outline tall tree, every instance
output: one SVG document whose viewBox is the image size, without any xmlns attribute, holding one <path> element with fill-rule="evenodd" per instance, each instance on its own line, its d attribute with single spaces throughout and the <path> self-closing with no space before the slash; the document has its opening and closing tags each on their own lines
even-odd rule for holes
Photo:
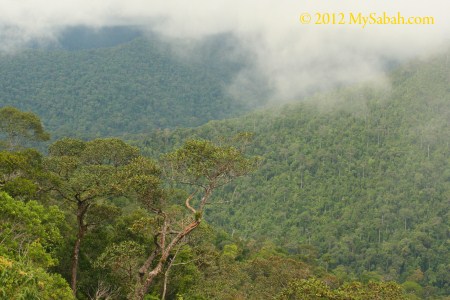
<svg viewBox="0 0 450 300">
<path fill-rule="evenodd" d="M 45 207 L 35 201 L 24 202 L 14 199 L 4 192 L 0 192 L 0 299 L 74 299 L 67 283 L 60 275 L 47 272 L 48 268 L 55 265 L 57 261 L 53 257 L 55 248 L 59 245 L 62 239 L 59 229 L 64 219 L 64 213 L 54 206 Z"/>
<path fill-rule="evenodd" d="M 118 208 L 112 205 L 107 201 L 111 197 L 127 195 L 135 191 L 151 189 L 159 184 L 158 179 L 152 174 L 157 174 L 158 170 L 152 162 L 139 156 L 138 149 L 129 145 L 118 139 L 98 139 L 87 142 L 75 139 L 66 138 L 52 144 L 49 149 L 49 155 L 46 161 L 46 166 L 52 176 L 50 183 L 51 187 L 65 200 L 75 208 L 77 234 L 73 250 L 71 268 L 71 287 L 75 295 L 77 286 L 77 275 L 81 242 L 90 228 L 97 226 L 109 219 L 118 213 Z M 144 189 L 139 187 L 145 185 Z"/>
<path fill-rule="evenodd" d="M 202 221 L 206 205 L 210 202 L 213 191 L 240 176 L 248 174 L 256 165 L 258 159 L 245 157 L 241 149 L 231 146 L 219 146 L 209 141 L 201 140 L 189 140 L 181 148 L 164 156 L 163 161 L 168 176 L 176 182 L 188 186 L 191 191 L 190 195 L 184 199 L 183 203 L 186 213 L 182 216 L 175 214 L 178 219 L 174 218 L 174 213 L 171 212 L 171 203 L 164 198 L 155 203 L 155 198 L 150 199 L 142 198 L 148 209 L 156 214 L 161 226 L 155 237 L 156 247 L 139 270 L 140 281 L 136 288 L 135 299 L 143 299 L 156 276 L 162 272 L 167 264 L 172 251 L 178 245 L 194 230 L 199 226 Z"/>
<path fill-rule="evenodd" d="M 0 137 L 2 140 L 3 147 L 5 147 L 9 150 L 13 150 L 25 144 L 30 141 L 46 141 L 50 139 L 50 135 L 45 130 L 38 116 L 30 112 L 23 112 L 11 106 L 8 106 L 0 108 Z"/>
<path fill-rule="evenodd" d="M 40 190 L 40 183 L 45 177 L 42 166 L 42 157 L 40 153 L 33 149 L 26 149 L 14 152 L 8 151 L 0 151 L 0 189 L 6 191 L 9 195 L 19 199 L 25 200 L 36 199 L 37 194 Z"/>
</svg>

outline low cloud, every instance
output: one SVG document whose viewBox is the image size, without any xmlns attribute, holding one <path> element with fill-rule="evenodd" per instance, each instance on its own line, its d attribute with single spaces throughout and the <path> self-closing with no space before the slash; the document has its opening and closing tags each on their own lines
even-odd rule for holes
<svg viewBox="0 0 450 300">
<path fill-rule="evenodd" d="M 259 93 L 263 84 L 270 98 L 289 100 L 299 98 L 311 91 L 336 85 L 369 80 L 383 75 L 387 62 L 401 61 L 438 52 L 448 47 L 450 32 L 450 19 L 448 15 L 450 4 L 447 0 L 432 0 L 420 3 L 404 0 L 357 0 L 275 1 L 261 0 L 238 1 L 234 0 L 222 1 L 192 0 L 187 4 L 181 0 L 165 1 L 159 0 L 146 1 L 140 0 L 108 0 L 96 1 L 88 0 L 66 1 L 44 0 L 3 0 L 0 6 L 0 50 L 4 52 L 14 51 L 31 41 L 54 42 L 65 28 L 79 25 L 97 28 L 105 26 L 130 25 L 162 34 L 168 38 L 196 41 L 208 36 L 223 33 L 232 33 L 239 41 L 239 48 L 250 56 L 250 67 L 239 73 L 228 90 L 240 98 L 262 97 Z M 301 24 L 299 18 L 302 13 L 310 13 L 313 23 L 317 20 L 317 13 L 334 15 L 338 22 L 342 15 L 348 24 L 350 12 L 357 15 L 360 11 L 365 16 L 371 13 L 395 15 L 399 12 L 404 16 L 430 16 L 434 18 L 435 25 L 365 25 L 330 25 Z"/>
</svg>

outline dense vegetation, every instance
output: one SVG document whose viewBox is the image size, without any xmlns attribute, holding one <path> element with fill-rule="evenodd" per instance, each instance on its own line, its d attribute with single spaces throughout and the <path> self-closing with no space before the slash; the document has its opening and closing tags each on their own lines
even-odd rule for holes
<svg viewBox="0 0 450 300">
<path fill-rule="evenodd" d="M 240 131 L 253 131 L 255 136 L 250 152 L 263 158 L 260 168 L 252 177 L 238 181 L 224 189 L 219 196 L 228 204 L 211 206 L 208 215 L 211 222 L 247 240 L 259 240 L 268 238 L 291 253 L 316 258 L 322 267 L 344 280 L 351 278 L 382 278 L 401 282 L 409 290 L 422 297 L 438 294 L 450 295 L 450 172 L 450 63 L 447 54 L 422 62 L 413 62 L 393 72 L 389 78 L 389 84 L 379 88 L 365 86 L 346 88 L 314 97 L 301 103 L 252 114 L 237 119 L 211 122 L 197 129 L 186 129 L 159 131 L 150 136 L 137 138 L 150 155 L 158 156 L 154 149 L 170 149 L 188 137 L 213 138 Z"/>
<path fill-rule="evenodd" d="M 225 35 L 204 40 L 198 45 L 173 45 L 152 34 L 147 38 L 142 37 L 111 47 L 88 47 L 90 39 L 98 39 L 103 35 L 86 37 L 86 49 L 30 49 L 14 55 L 0 56 L 0 105 L 13 105 L 23 110 L 35 112 L 42 117 L 44 125 L 52 132 L 54 137 L 71 136 L 91 137 L 110 136 L 128 133 L 142 133 L 156 128 L 197 126 L 214 119 L 220 119 L 240 114 L 248 108 L 244 103 L 233 99 L 228 93 L 226 89 L 233 77 L 243 66 L 243 60 L 230 54 L 237 45 L 232 37 Z M 77 36 L 81 39 L 82 34 L 71 33 L 69 37 Z"/>
<path fill-rule="evenodd" d="M 50 86 L 73 89 L 72 99 L 92 99 L 78 96 L 87 93 L 76 77 L 55 78 L 54 73 L 69 71 L 61 65 L 53 66 L 44 60 L 97 57 L 82 68 L 101 60 L 102 74 L 91 73 L 88 81 L 76 67 L 74 72 L 88 84 L 129 70 L 130 82 L 140 82 L 138 72 L 146 49 L 157 46 L 139 38 L 126 45 L 101 49 L 43 52 L 32 50 L 21 54 L 15 62 L 1 61 L 14 74 L 2 73 L 3 91 L 35 92 L 38 85 L 45 101 L 35 102 L 17 98 L 12 99 L 20 108 L 41 110 L 46 128 L 57 129 L 58 137 L 44 154 L 29 147 L 50 139 L 38 117 L 11 107 L 0 107 L 0 295 L 1 299 L 214 299 L 447 299 L 450 294 L 450 62 L 447 54 L 405 65 L 393 72 L 382 86 L 355 86 L 317 95 L 301 102 L 251 113 L 241 118 L 210 122 L 197 128 L 165 129 L 178 113 L 189 111 L 175 93 L 171 102 L 153 102 L 172 111 L 160 110 L 155 121 L 137 117 L 143 108 L 134 101 L 125 106 L 114 101 L 122 82 L 89 89 L 108 94 L 108 110 L 116 107 L 129 123 L 112 124 L 121 120 L 93 100 L 84 106 L 63 100 L 59 102 Z M 192 112 L 236 113 L 237 108 L 230 102 L 210 102 L 211 107 L 197 106 L 210 98 L 205 94 L 202 102 L 188 105 Z M 137 133 L 162 126 L 149 134 L 124 135 L 130 144 L 116 138 L 99 138 L 86 141 L 62 136 Z M 142 58 L 133 68 L 118 68 L 115 74 L 111 60 L 117 51 L 125 64 Z M 24 70 L 33 66 L 48 78 L 42 81 L 30 71 L 21 73 L 17 63 L 21 58 Z M 211 115 L 195 122 L 186 121 L 185 125 L 195 125 L 219 116 Z M 185 81 L 185 87 L 195 86 L 195 76 Z M 20 79 L 30 76 L 14 88 L 13 75 Z M 231 110 L 215 110 L 218 103 L 226 104 Z M 217 77 L 210 75 L 211 84 L 203 89 L 214 88 Z M 154 81 L 157 89 L 165 83 Z M 180 93 L 171 88 L 165 92 Z"/>
<path fill-rule="evenodd" d="M 327 299 L 359 299 L 364 295 L 390 295 L 389 299 L 404 299 L 405 294 L 398 284 L 370 282 L 366 284 L 355 282 L 343 284 L 340 278 L 324 271 L 311 258 L 292 255 L 269 242 L 250 243 L 216 230 L 202 222 L 206 206 L 217 201 L 211 196 L 221 187 L 253 170 L 259 159 L 245 157 L 243 152 L 250 136 L 245 132 L 219 144 L 204 140 L 190 140 L 178 149 L 164 156 L 157 162 L 140 155 L 138 149 L 114 138 L 95 139 L 87 142 L 71 138 L 63 138 L 50 145 L 48 155 L 44 156 L 35 150 L 24 148 L 28 140 L 45 141 L 48 137 L 35 115 L 23 112 L 11 107 L 0 108 L 0 113 L 9 112 L 13 127 L 0 127 L 4 141 L 0 156 L 0 299 L 253 299 L 280 297 L 299 298 L 321 295 Z M 7 142 L 12 133 L 21 142 L 12 144 Z"/>
</svg>

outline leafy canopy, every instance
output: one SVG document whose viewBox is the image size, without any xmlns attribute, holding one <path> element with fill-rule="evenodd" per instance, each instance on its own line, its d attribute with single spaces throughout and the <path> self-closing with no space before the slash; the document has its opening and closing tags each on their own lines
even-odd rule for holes
<svg viewBox="0 0 450 300">
<path fill-rule="evenodd" d="M 166 155 L 164 159 L 167 165 L 167 169 L 173 179 L 182 183 L 186 183 L 202 187 L 208 187 L 215 188 L 223 185 L 229 182 L 233 179 L 247 174 L 255 168 L 258 160 L 257 158 L 248 158 L 243 155 L 242 151 L 232 146 L 219 146 L 210 141 L 204 140 L 188 140 L 182 147 L 175 151 Z"/>
<path fill-rule="evenodd" d="M 30 112 L 23 112 L 11 106 L 6 106 L 0 109 L 0 137 L 2 140 L 3 146 L 11 150 L 16 148 L 24 144 L 28 141 L 46 141 L 50 139 L 50 135 L 45 130 L 38 116 Z"/>
</svg>

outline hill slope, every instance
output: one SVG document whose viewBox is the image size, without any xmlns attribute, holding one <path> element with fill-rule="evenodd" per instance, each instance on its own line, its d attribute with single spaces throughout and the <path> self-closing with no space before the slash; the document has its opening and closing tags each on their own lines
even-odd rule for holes
<svg viewBox="0 0 450 300">
<path fill-rule="evenodd" d="M 422 62 L 413 62 L 396 70 L 389 78 L 391 86 L 382 88 L 366 87 L 349 88 L 314 97 L 302 103 L 252 114 L 237 119 L 211 122 L 197 129 L 181 129 L 173 132 L 159 131 L 139 142 L 151 155 L 158 155 L 153 149 L 169 149 L 184 139 L 194 136 L 209 138 L 228 135 L 241 131 L 251 131 L 255 133 L 254 143 L 250 146 L 249 152 L 263 157 L 263 162 L 257 174 L 225 189 L 219 196 L 230 203 L 210 207 L 208 215 L 211 222 L 247 238 L 258 239 L 270 238 L 294 253 L 320 259 L 323 267 L 345 277 L 354 274 L 364 279 L 380 277 L 397 280 L 422 297 L 435 293 L 450 294 L 450 65 L 447 54 Z"/>
<path fill-rule="evenodd" d="M 41 116 L 47 128 L 56 135 L 101 136 L 144 132 L 157 128 L 184 126 L 198 126 L 212 119 L 220 119 L 240 114 L 247 109 L 246 105 L 231 98 L 226 91 L 226 87 L 243 65 L 238 59 L 231 59 L 226 53 L 235 46 L 232 36 L 224 35 L 212 37 L 195 46 L 194 52 L 196 57 L 181 58 L 175 51 L 183 52 L 185 49 L 176 49 L 156 36 L 140 38 L 111 47 L 95 48 L 88 35 L 82 44 L 91 45 L 86 49 L 77 49 L 71 46 L 70 50 L 52 49 L 32 49 L 16 55 L 0 57 L 0 105 L 12 105 L 24 110 L 33 111 Z"/>
</svg>

